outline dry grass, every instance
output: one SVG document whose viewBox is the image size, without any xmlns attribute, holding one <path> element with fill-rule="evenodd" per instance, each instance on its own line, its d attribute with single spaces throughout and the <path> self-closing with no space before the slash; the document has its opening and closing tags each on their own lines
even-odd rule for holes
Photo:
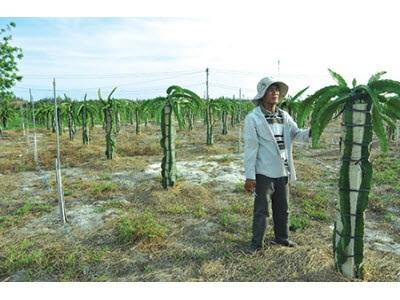
<svg viewBox="0 0 400 300">
<path fill-rule="evenodd" d="M 167 190 L 162 189 L 159 179 L 140 176 L 150 163 L 160 162 L 162 153 L 159 144 L 158 125 L 150 124 L 137 136 L 132 126 L 123 126 L 117 138 L 117 149 L 113 160 L 105 159 L 104 151 L 105 147 L 103 129 L 96 127 L 91 131 L 91 144 L 82 146 L 79 129 L 74 141 L 69 141 L 66 133 L 62 137 L 62 149 L 63 181 L 66 194 L 67 214 L 84 206 L 88 207 L 96 219 L 89 231 L 85 229 L 88 224 L 74 215 L 75 222 L 64 229 L 57 221 L 57 196 L 55 192 L 54 166 L 55 148 L 54 134 L 40 129 L 39 150 L 40 168 L 49 171 L 50 192 L 35 169 L 31 151 L 22 132 L 7 131 L 0 141 L 0 213 L 9 217 L 7 226 L 0 226 L 0 280 L 19 281 L 316 281 L 350 281 L 334 270 L 331 245 L 330 213 L 335 201 L 335 178 L 334 165 L 337 145 L 331 143 L 336 137 L 339 128 L 335 122 L 322 139 L 323 148 L 315 151 L 297 144 L 295 150 L 299 182 L 292 186 L 291 211 L 310 219 L 308 225 L 291 233 L 291 238 L 299 243 L 299 247 L 292 249 L 276 246 L 268 246 L 256 255 L 245 254 L 251 237 L 252 197 L 243 192 L 242 184 L 223 191 L 216 182 L 199 185 L 179 179 L 176 186 Z M 193 131 L 177 130 L 177 160 L 205 160 L 211 155 L 222 155 L 216 160 L 221 166 L 228 164 L 238 148 L 238 126 L 229 130 L 229 135 L 221 136 L 219 125 L 215 127 L 215 145 L 205 146 L 205 126 L 199 121 Z M 367 247 L 365 258 L 365 281 L 400 281 L 399 256 Z M 390 205 L 397 205 L 394 198 L 398 196 L 396 187 L 382 185 L 376 190 L 371 205 L 378 208 L 369 212 L 382 218 L 389 204 L 379 201 L 385 194 L 390 195 Z M 390 166 L 380 164 L 377 172 L 389 172 Z M 274 236 L 270 223 L 266 235 L 269 240 Z M 153 232 L 154 223 L 162 226 L 163 230 Z M 317 219 L 322 213 L 328 214 L 328 220 Z M 33 203 L 32 208 L 24 207 L 25 203 Z M 382 164 L 387 164 L 388 160 L 379 158 Z M 390 179 L 398 180 L 395 174 Z M 18 210 L 24 214 L 17 216 Z M 333 168 L 327 169 L 324 164 Z"/>
<path fill-rule="evenodd" d="M 43 236 L 36 236 L 30 240 L 13 240 L 11 246 L 8 247 L 3 244 L 0 245 L 0 253 L 2 254 L 0 268 L 0 275 L 4 280 L 19 281 L 79 281 L 91 279 L 92 280 L 101 280 L 100 276 L 94 272 L 96 266 L 107 254 L 107 250 L 99 250 L 79 245 L 75 245 L 69 240 L 63 239 L 61 236 L 53 237 Z M 9 276 L 11 270 L 14 274 Z"/>
<path fill-rule="evenodd" d="M 2 193 L 3 197 L 10 194 L 11 192 L 16 191 L 20 188 L 21 184 L 19 181 L 19 177 L 18 173 L 13 173 L 15 174 L 6 175 L 8 176 L 2 175 L 0 178 L 0 189 Z"/>
<path fill-rule="evenodd" d="M 365 280 L 370 281 L 388 282 L 395 281 L 400 281 L 400 260 L 399 256 L 394 254 L 388 253 L 384 253 L 376 251 L 366 251 L 364 265 L 365 263 Z"/>
</svg>

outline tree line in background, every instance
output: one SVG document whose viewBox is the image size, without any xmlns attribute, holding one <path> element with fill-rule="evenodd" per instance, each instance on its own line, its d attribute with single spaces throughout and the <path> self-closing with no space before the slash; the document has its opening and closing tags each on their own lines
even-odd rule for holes
<svg viewBox="0 0 400 300">
<path fill-rule="evenodd" d="M 17 26 L 14 22 L 10 22 L 6 27 L 0 29 L 0 133 L 2 128 L 6 128 L 8 117 L 13 112 L 11 102 L 14 96 L 11 90 L 17 81 L 21 81 L 23 77 L 18 74 L 18 61 L 22 59 L 23 57 L 22 49 L 14 46 L 11 44 L 12 38 L 10 31 Z"/>
<path fill-rule="evenodd" d="M 140 134 L 142 126 L 150 122 L 161 123 L 161 112 L 171 96 L 142 100 L 116 99 L 111 96 L 116 91 L 115 87 L 105 101 L 98 90 L 99 99 L 87 99 L 86 94 L 82 99 L 74 100 L 67 96 L 56 98 L 59 105 L 59 120 L 60 135 L 67 129 L 70 140 L 74 140 L 78 127 L 82 127 L 82 138 L 83 144 L 88 144 L 90 140 L 89 129 L 101 124 L 104 129 L 110 127 L 114 135 L 118 134 L 122 125 L 134 125 L 136 134 Z M 229 125 L 233 126 L 239 123 L 244 117 L 246 113 L 254 107 L 251 102 L 231 99 L 223 97 L 206 101 L 202 99 L 194 93 L 184 88 L 195 96 L 196 102 L 188 100 L 184 94 L 174 94 L 175 101 L 171 102 L 172 107 L 180 128 L 193 129 L 195 120 L 203 119 L 204 124 L 210 123 L 210 128 L 220 121 L 222 129 L 221 134 L 227 134 Z M 32 116 L 34 116 L 38 127 L 46 128 L 55 132 L 54 107 L 54 99 L 46 98 L 33 102 L 16 99 L 0 100 L 1 118 L 3 129 L 21 129 L 24 125 L 32 125 Z M 213 144 L 213 138 L 207 137 L 207 144 Z"/>
</svg>

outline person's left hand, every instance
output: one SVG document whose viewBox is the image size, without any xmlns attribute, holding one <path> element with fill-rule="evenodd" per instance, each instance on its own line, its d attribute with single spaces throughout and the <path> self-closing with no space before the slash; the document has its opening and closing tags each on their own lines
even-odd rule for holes
<svg viewBox="0 0 400 300">
<path fill-rule="evenodd" d="M 254 191 L 256 187 L 256 180 L 250 179 L 246 179 L 244 187 L 247 192 L 254 192 Z"/>
</svg>

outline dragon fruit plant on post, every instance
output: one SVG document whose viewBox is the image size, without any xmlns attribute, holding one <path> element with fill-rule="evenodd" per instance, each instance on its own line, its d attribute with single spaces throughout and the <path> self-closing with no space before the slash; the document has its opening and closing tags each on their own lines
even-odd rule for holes
<svg viewBox="0 0 400 300">
<path fill-rule="evenodd" d="M 320 137 L 330 120 L 342 113 L 342 140 L 344 144 L 341 154 L 341 165 L 339 177 L 339 195 L 338 212 L 333 231 L 333 247 L 335 266 L 344 276 L 351 278 L 363 278 L 364 238 L 364 229 L 365 211 L 368 206 L 368 199 L 371 186 L 372 168 L 370 160 L 370 149 L 373 133 L 379 138 L 381 148 L 385 153 L 388 149 L 388 141 L 385 130 L 384 125 L 395 126 L 393 119 L 400 119 L 400 97 L 390 97 L 390 93 L 400 95 L 400 82 L 380 78 L 385 72 L 373 74 L 366 85 L 357 85 L 355 78 L 350 89 L 342 76 L 329 69 L 332 76 L 338 84 L 325 87 L 319 90 L 303 101 L 299 111 L 299 127 L 303 126 L 305 118 L 311 113 L 312 142 L 314 147 L 318 145 Z"/>
<path fill-rule="evenodd" d="M 192 91 L 176 86 L 170 86 L 167 90 L 167 97 L 163 100 L 164 104 L 161 113 L 161 137 L 160 144 L 163 150 L 163 154 L 164 154 L 161 165 L 162 185 L 165 190 L 175 185 L 177 175 L 176 166 L 176 158 L 175 143 L 176 131 L 174 125 L 173 114 L 176 118 L 181 129 L 184 125 L 183 116 L 181 112 L 181 106 L 201 106 L 202 104 L 200 97 Z"/>
<path fill-rule="evenodd" d="M 112 135 L 113 123 L 113 100 L 111 97 L 114 92 L 115 92 L 116 88 L 116 86 L 110 93 L 107 99 L 107 101 L 105 101 L 101 98 L 100 89 L 98 91 L 98 95 L 99 99 L 103 105 L 104 119 L 104 126 L 106 134 L 105 133 L 106 141 L 106 150 L 105 152 L 107 159 L 112 159 L 113 155 L 113 151 L 115 148 L 115 142 Z"/>
</svg>

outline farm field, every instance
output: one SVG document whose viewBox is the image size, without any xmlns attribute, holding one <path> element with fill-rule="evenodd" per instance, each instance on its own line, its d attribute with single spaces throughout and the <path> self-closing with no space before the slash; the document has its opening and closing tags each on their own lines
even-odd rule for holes
<svg viewBox="0 0 400 300">
<path fill-rule="evenodd" d="M 300 245 L 294 249 L 268 245 L 259 254 L 251 255 L 246 252 L 250 240 L 253 203 L 252 196 L 244 192 L 243 147 L 238 138 L 242 124 L 229 129 L 228 135 L 220 135 L 221 128 L 216 125 L 214 145 L 206 145 L 206 128 L 202 122 L 195 123 L 193 131 L 177 130 L 176 143 L 178 182 L 175 186 L 166 190 L 161 186 L 161 154 L 159 125 L 151 122 L 136 135 L 134 126 L 124 124 L 116 140 L 116 149 L 112 160 L 106 160 L 104 132 L 100 126 L 90 130 L 91 141 L 89 145 L 82 145 L 80 128 L 71 142 L 66 130 L 61 137 L 61 162 L 68 224 L 64 226 L 60 222 L 54 165 L 56 146 L 54 133 L 45 129 L 37 129 L 39 166 L 35 164 L 33 157 L 33 132 L 29 130 L 25 136 L 21 130 L 4 130 L 0 142 L 0 280 L 5 281 L 335 281 L 350 281 L 335 270 L 332 252 L 332 225 L 336 213 L 335 205 L 338 200 L 339 141 L 340 129 L 339 123 L 331 124 L 322 135 L 320 149 L 313 149 L 307 144 L 295 143 L 294 156 L 299 180 L 291 185 L 290 210 L 291 238 Z M 398 146 L 391 144 L 387 155 L 382 154 L 375 139 L 372 148 L 373 179 L 365 227 L 365 281 L 400 281 L 400 155 Z M 266 237 L 272 238 L 272 228 L 270 219 Z"/>
</svg>

